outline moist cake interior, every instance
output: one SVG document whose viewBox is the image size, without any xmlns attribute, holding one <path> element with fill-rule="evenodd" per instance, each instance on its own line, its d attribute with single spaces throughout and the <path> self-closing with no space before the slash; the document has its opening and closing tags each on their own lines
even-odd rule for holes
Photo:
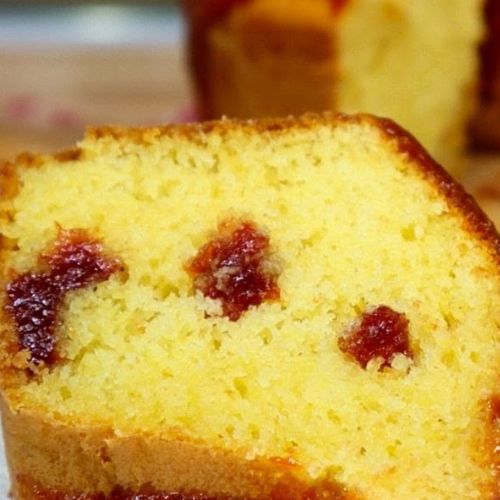
<svg viewBox="0 0 500 500">
<path fill-rule="evenodd" d="M 18 168 L 19 188 L 14 199 L 0 201 L 0 209 L 12 215 L 0 223 L 0 232 L 13 250 L 4 252 L 4 281 L 40 269 L 40 256 L 54 250 L 62 231 L 83 231 L 100 244 L 105 254 L 120 261 L 122 269 L 90 287 L 67 292 L 58 311 L 57 348 L 60 360 L 44 367 L 40 364 L 6 391 L 26 410 L 34 409 L 71 425 L 110 425 L 122 434 L 181 435 L 253 458 L 262 456 L 292 458 L 314 476 L 328 474 L 377 498 L 411 498 L 414 491 L 443 492 L 457 497 L 490 481 L 490 471 L 484 466 L 485 402 L 495 392 L 498 370 L 499 294 L 498 264 L 478 237 L 472 236 L 459 209 L 445 200 L 428 176 L 372 123 L 346 120 L 333 126 L 329 122 L 261 132 L 249 126 L 215 127 L 209 135 L 198 131 L 93 131 L 82 144 L 77 160 L 41 157 L 34 168 Z M 220 300 L 204 296 L 190 267 L 201 250 L 218 238 L 228 221 L 236 227 L 247 222 L 268 239 L 267 255 L 280 293 L 249 307 L 237 318 L 225 316 Z M 363 366 L 341 346 L 366 315 L 382 305 L 406 317 L 410 350 L 394 354 L 387 363 L 376 356 Z"/>
</svg>

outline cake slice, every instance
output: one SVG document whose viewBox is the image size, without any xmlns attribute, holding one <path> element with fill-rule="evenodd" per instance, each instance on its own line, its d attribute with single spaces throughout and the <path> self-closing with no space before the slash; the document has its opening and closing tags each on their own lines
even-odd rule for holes
<svg viewBox="0 0 500 500">
<path fill-rule="evenodd" d="M 238 122 L 229 121 L 148 129 L 92 128 L 76 150 L 53 156 L 24 156 L 2 167 L 0 209 L 1 342 L 0 373 L 5 439 L 14 499 L 163 499 L 176 500 L 491 499 L 498 495 L 500 428 L 499 348 L 500 330 L 500 241 L 497 232 L 475 204 L 414 140 L 391 121 L 365 116 L 310 115 L 297 119 Z"/>
<path fill-rule="evenodd" d="M 459 173 L 468 123 L 475 108 L 478 83 L 478 48 L 483 35 L 482 17 L 484 0 L 229 0 L 183 0 L 189 26 L 190 58 L 200 110 L 204 118 L 218 118 L 224 115 L 237 118 L 252 118 L 334 110 L 345 112 L 369 112 L 394 119 L 414 134 L 425 147 L 455 174 Z"/>
</svg>

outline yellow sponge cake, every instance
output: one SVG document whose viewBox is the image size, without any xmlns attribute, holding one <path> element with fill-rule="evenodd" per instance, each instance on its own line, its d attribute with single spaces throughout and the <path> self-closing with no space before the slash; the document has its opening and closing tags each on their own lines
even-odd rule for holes
<svg viewBox="0 0 500 500">
<path fill-rule="evenodd" d="M 57 155 L 24 155 L 12 164 L 3 165 L 0 176 L 0 371 L 3 423 L 14 500 L 311 500 L 498 499 L 500 429 L 499 344 L 500 336 L 500 240 L 491 223 L 463 191 L 408 134 L 392 122 L 368 116 L 326 115 L 290 119 L 243 122 L 231 121 L 145 129 L 92 128 L 76 150 Z"/>
</svg>

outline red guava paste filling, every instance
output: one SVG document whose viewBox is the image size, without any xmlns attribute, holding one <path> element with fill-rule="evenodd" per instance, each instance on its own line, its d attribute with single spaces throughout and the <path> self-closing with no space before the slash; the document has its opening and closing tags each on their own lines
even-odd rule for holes
<svg viewBox="0 0 500 500">
<path fill-rule="evenodd" d="M 338 343 L 340 350 L 358 362 L 365 369 L 370 361 L 381 357 L 382 361 L 380 368 L 389 367 L 395 354 L 402 354 L 413 359 L 413 353 L 409 342 L 408 321 L 405 315 L 397 312 L 386 306 L 382 305 L 369 312 L 364 313 L 359 324 L 346 336 L 339 338 Z"/>
<path fill-rule="evenodd" d="M 188 270 L 194 278 L 194 287 L 202 292 L 204 296 L 221 301 L 223 314 L 233 321 L 237 321 L 243 313 L 253 306 L 259 306 L 263 301 L 277 300 L 280 296 L 280 292 L 277 282 L 277 274 L 276 267 L 271 264 L 269 258 L 269 238 L 251 222 L 242 222 L 236 226 L 232 223 L 223 223 L 219 228 L 219 236 L 203 246 L 189 265 Z"/>
<path fill-rule="evenodd" d="M 66 293 L 105 281 L 114 273 L 122 268 L 119 260 L 104 257 L 101 243 L 89 237 L 86 232 L 79 230 L 61 231 L 51 253 L 40 255 L 39 262 L 43 272 L 29 272 L 19 275 L 6 286 L 7 301 L 5 307 L 15 323 L 20 347 L 30 352 L 31 361 L 35 364 L 44 363 L 51 366 L 58 360 L 55 331 L 58 321 L 58 314 Z"/>
</svg>

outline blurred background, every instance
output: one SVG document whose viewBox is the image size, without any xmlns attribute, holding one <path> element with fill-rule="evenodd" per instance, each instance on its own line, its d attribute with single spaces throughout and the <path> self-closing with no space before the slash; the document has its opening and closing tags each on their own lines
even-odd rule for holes
<svg viewBox="0 0 500 500">
<path fill-rule="evenodd" d="M 123 124 L 149 124 L 189 119 L 189 86 L 182 51 L 183 26 L 180 13 L 175 1 L 79 1 L 71 0 L 43 1 L 29 0 L 6 1 L 0 0 L 0 158 L 11 158 L 21 151 L 26 149 L 46 151 L 66 147 L 81 137 L 86 124 L 118 123 Z"/>
</svg>

